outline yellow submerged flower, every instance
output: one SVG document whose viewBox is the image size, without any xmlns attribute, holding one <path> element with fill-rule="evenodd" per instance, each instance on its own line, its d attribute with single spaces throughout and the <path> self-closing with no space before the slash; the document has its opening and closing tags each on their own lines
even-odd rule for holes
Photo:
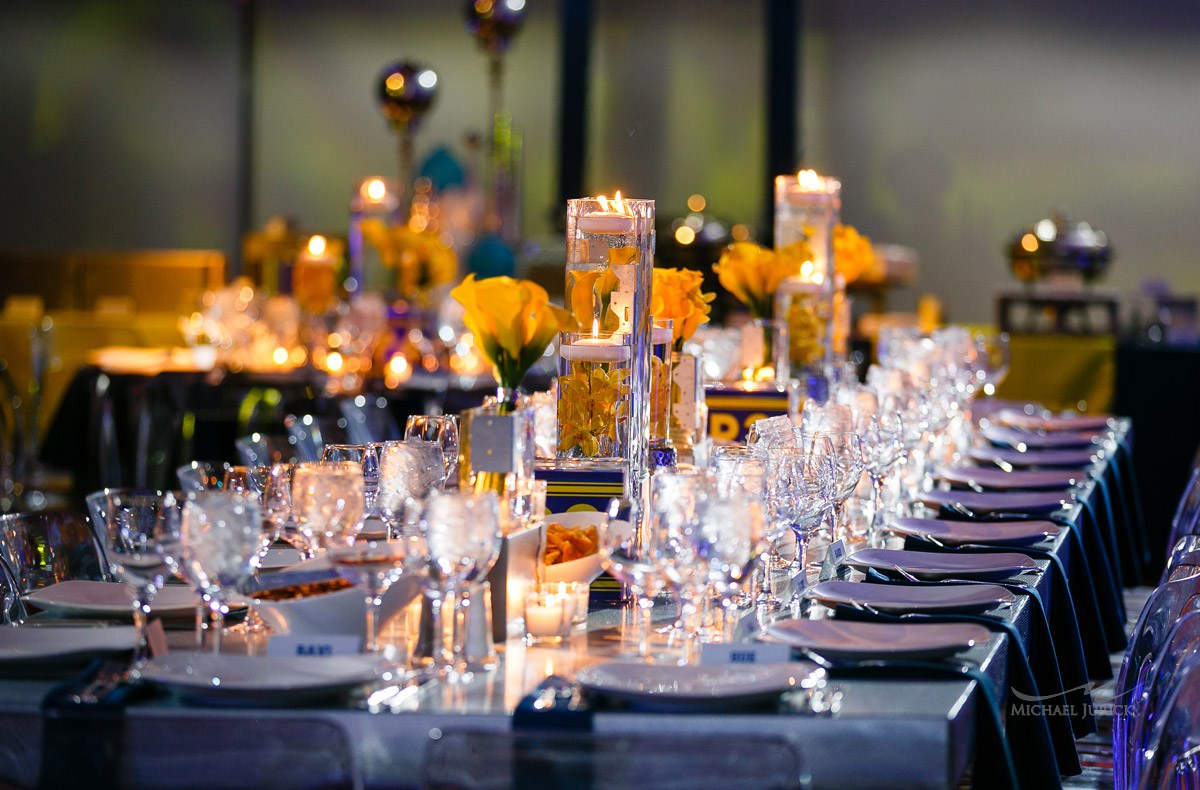
<svg viewBox="0 0 1200 790">
<path fill-rule="evenodd" d="M 620 319 L 610 310 L 611 294 L 619 285 L 619 280 L 609 267 L 602 270 L 598 269 L 568 272 L 569 291 L 568 300 L 572 315 L 578 325 L 586 330 L 597 320 L 597 330 L 608 332 L 616 331 Z"/>
<path fill-rule="evenodd" d="M 724 249 L 719 260 L 713 267 L 722 286 L 746 306 L 754 318 L 767 318 L 772 315 L 774 294 L 784 278 L 799 274 L 803 260 L 796 254 L 781 254 L 752 242 L 735 242 Z"/>
<path fill-rule="evenodd" d="M 651 314 L 657 318 L 673 320 L 673 343 L 677 349 L 682 347 L 682 343 L 691 338 L 699 326 L 707 322 L 711 312 L 711 303 L 715 298 L 715 294 L 702 292 L 703 276 L 701 272 L 690 269 L 666 268 L 654 268 L 650 308 Z"/>
<path fill-rule="evenodd" d="M 516 388 L 525 374 L 560 331 L 573 329 L 576 324 L 568 312 L 550 303 L 546 290 L 534 282 L 503 276 L 478 280 L 471 274 L 451 291 L 451 296 L 464 307 L 464 324 L 472 334 L 481 352 L 493 366 L 496 379 L 502 387 Z"/>
<path fill-rule="evenodd" d="M 438 286 L 453 282 L 457 275 L 457 255 L 436 233 L 414 230 L 405 224 L 389 225 L 376 218 L 363 219 L 361 228 L 364 239 L 377 250 L 384 265 L 395 272 L 397 293 L 403 299 L 423 303 L 427 301 L 430 291 Z"/>
<path fill-rule="evenodd" d="M 593 457 L 612 454 L 618 442 L 618 426 L 627 418 L 622 405 L 630 391 L 626 381 L 628 370 L 623 368 L 609 368 L 605 365 L 582 362 L 572 363 L 570 373 L 559 376 L 558 423 L 560 427 L 559 451 L 577 457 Z"/>
</svg>

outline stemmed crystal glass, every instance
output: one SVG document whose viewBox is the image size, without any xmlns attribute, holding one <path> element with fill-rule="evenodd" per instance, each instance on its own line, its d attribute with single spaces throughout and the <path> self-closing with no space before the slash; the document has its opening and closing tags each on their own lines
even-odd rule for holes
<svg viewBox="0 0 1200 790">
<path fill-rule="evenodd" d="M 347 522 L 343 533 L 331 540 L 328 546 L 328 556 L 339 573 L 353 583 L 361 586 L 365 592 L 365 634 L 364 651 L 376 653 L 379 649 L 377 638 L 378 625 L 376 615 L 383 594 L 404 572 L 409 554 L 413 549 L 414 539 L 410 536 L 401 536 L 394 539 L 379 539 L 367 537 L 360 533 L 361 523 L 354 525 Z"/>
<path fill-rule="evenodd" d="M 849 535 L 845 519 L 845 504 L 857 487 L 864 470 L 864 457 L 861 437 L 851 429 L 839 431 L 820 431 L 804 436 L 802 440 L 807 444 L 811 441 L 820 441 L 823 437 L 828 440 L 832 463 L 829 466 L 832 474 L 830 494 L 830 540 L 838 540 Z"/>
<path fill-rule="evenodd" d="M 363 495 L 364 481 L 360 463 L 340 462 L 308 462 L 295 465 L 292 475 L 292 507 L 299 534 L 310 551 L 326 547 L 330 541 L 343 535 L 362 521 L 364 506 Z"/>
<path fill-rule="evenodd" d="M 467 676 L 466 660 L 459 647 L 458 640 L 451 640 L 450 647 L 446 645 L 443 614 L 446 603 L 454 600 L 461 589 L 484 578 L 498 557 L 502 538 L 499 516 L 499 502 L 494 492 L 471 493 L 463 492 L 446 492 L 432 495 L 428 498 L 419 529 L 424 542 L 422 583 L 424 595 L 428 598 L 432 633 L 435 640 L 429 668 L 440 677 L 456 680 Z"/>
<path fill-rule="evenodd" d="M 225 615 L 229 612 L 229 595 L 251 574 L 251 561 L 259 554 L 261 543 L 261 511 L 257 498 L 251 494 L 223 491 L 190 492 L 182 508 L 180 556 L 185 573 L 209 604 L 212 653 L 219 653 Z"/>
<path fill-rule="evenodd" d="M 612 498 L 606 508 L 607 518 L 600 533 L 599 550 L 603 567 L 622 584 L 627 592 L 629 605 L 625 610 L 630 616 L 629 630 L 622 629 L 623 633 L 630 633 L 635 655 L 643 658 L 649 655 L 649 645 L 654 598 L 663 585 L 643 523 L 644 512 L 640 500 L 625 498 Z"/>
<path fill-rule="evenodd" d="M 872 517 L 870 529 L 870 539 L 874 544 L 878 541 L 884 526 L 883 509 L 883 497 L 887 476 L 905 455 L 905 431 L 902 416 L 898 411 L 882 410 L 863 418 L 857 426 L 862 443 L 865 470 L 872 483 Z"/>
<path fill-rule="evenodd" d="M 453 486 L 457 478 L 459 443 L 459 433 L 457 417 L 453 415 L 411 415 L 407 418 L 404 436 L 406 440 L 416 439 L 437 444 L 442 453 L 443 467 L 442 486 Z"/>
<path fill-rule="evenodd" d="M 801 447 L 773 449 L 767 458 L 765 500 L 767 537 L 776 542 L 786 537 L 789 531 L 796 544 L 794 557 L 788 569 L 788 575 L 793 578 L 806 572 L 806 552 L 812 536 L 818 531 L 825 515 L 829 510 L 834 497 L 834 452 L 831 441 L 827 436 L 808 437 Z M 782 602 L 765 590 L 759 601 L 770 610 L 777 609 Z"/>
<path fill-rule="evenodd" d="M 761 498 L 746 491 L 718 492 L 710 493 L 701 499 L 696 529 L 688 535 L 696 555 L 707 570 L 707 585 L 719 604 L 720 621 L 715 636 L 722 641 L 731 641 L 738 619 L 737 601 L 742 598 L 749 584 L 751 570 L 768 544 Z"/>
<path fill-rule="evenodd" d="M 106 553 L 112 574 L 133 589 L 132 616 L 137 636 L 136 665 L 147 661 L 146 625 L 155 595 L 171 574 L 172 565 L 180 551 L 179 503 L 176 495 L 167 492 L 106 489 L 87 496 L 90 514 L 104 529 Z"/>
<path fill-rule="evenodd" d="M 974 341 L 977 354 L 976 359 L 975 375 L 977 382 L 977 390 L 987 397 L 994 397 L 997 389 L 1008 374 L 1010 362 L 1010 351 L 1009 334 L 1001 332 L 979 332 L 974 335 Z"/>
</svg>

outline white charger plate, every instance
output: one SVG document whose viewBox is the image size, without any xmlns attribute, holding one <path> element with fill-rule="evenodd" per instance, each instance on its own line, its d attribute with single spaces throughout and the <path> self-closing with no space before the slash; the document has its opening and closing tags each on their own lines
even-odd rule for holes
<svg viewBox="0 0 1200 790">
<path fill-rule="evenodd" d="M 383 669 L 378 656 L 368 654 L 312 657 L 276 657 L 180 652 L 151 660 L 142 670 L 142 677 L 146 681 L 172 690 L 189 700 L 216 705 L 271 705 L 296 704 L 346 691 L 381 678 Z"/>
<path fill-rule="evenodd" d="M 33 661 L 58 661 L 114 655 L 134 650 L 137 643 L 136 629 L 131 626 L 59 626 L 48 623 L 44 625 L 24 625 L 16 627 L 0 628 L 0 665 L 27 663 Z"/>
<path fill-rule="evenodd" d="M 991 635 L 987 628 L 973 623 L 882 623 L 859 621 L 826 619 L 822 620 L 781 620 L 768 627 L 767 636 L 774 641 L 811 650 L 816 653 L 831 658 L 935 658 L 951 655 L 988 641 Z"/>
<path fill-rule="evenodd" d="M 1014 594 L 1001 586 L 981 584 L 941 585 L 899 585 L 841 581 L 819 582 L 805 592 L 805 596 L 828 606 L 848 606 L 852 608 L 869 608 L 880 612 L 897 613 L 981 612 L 1005 604 L 1011 604 L 1015 599 Z"/>
<path fill-rule="evenodd" d="M 50 614 L 61 616 L 88 617 L 131 617 L 132 587 L 119 583 L 85 580 L 67 580 L 33 591 L 23 596 L 23 600 Z M 199 599 L 197 594 L 185 585 L 167 585 L 156 594 L 151 604 L 151 617 L 183 617 L 193 615 Z"/>
<path fill-rule="evenodd" d="M 691 665 L 681 666 L 614 662 L 588 666 L 578 672 L 576 680 L 585 689 L 626 703 L 633 707 L 646 710 L 718 710 L 743 707 L 764 702 L 800 685 L 816 669 L 810 664 L 797 662 L 789 663 L 750 665 Z"/>
</svg>

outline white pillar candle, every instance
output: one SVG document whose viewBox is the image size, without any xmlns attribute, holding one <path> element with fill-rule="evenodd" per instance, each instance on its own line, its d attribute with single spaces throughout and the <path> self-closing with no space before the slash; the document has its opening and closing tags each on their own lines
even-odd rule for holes
<svg viewBox="0 0 1200 790">
<path fill-rule="evenodd" d="M 560 346 L 559 353 L 563 359 L 582 362 L 603 362 L 608 363 L 629 361 L 631 352 L 627 345 L 619 344 L 608 338 L 581 338 L 572 343 Z"/>
</svg>

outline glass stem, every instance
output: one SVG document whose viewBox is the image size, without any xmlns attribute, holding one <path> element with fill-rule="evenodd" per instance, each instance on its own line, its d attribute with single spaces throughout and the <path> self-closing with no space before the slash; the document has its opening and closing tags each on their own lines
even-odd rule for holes
<svg viewBox="0 0 1200 790">
<path fill-rule="evenodd" d="M 214 596 L 209 603 L 209 628 L 210 646 L 211 652 L 215 654 L 220 653 L 221 647 L 221 642 L 224 629 L 224 615 L 222 602 Z"/>
<path fill-rule="evenodd" d="M 370 653 L 378 650 L 376 627 L 376 605 L 378 598 L 378 591 L 375 577 L 373 573 L 367 581 L 367 594 L 365 598 L 365 630 L 364 651 Z"/>
<path fill-rule="evenodd" d="M 149 657 L 149 650 L 146 634 L 147 618 L 147 596 L 139 590 L 135 595 L 132 605 L 132 618 L 136 635 L 136 645 L 134 655 L 134 665 L 144 663 Z"/>
</svg>

